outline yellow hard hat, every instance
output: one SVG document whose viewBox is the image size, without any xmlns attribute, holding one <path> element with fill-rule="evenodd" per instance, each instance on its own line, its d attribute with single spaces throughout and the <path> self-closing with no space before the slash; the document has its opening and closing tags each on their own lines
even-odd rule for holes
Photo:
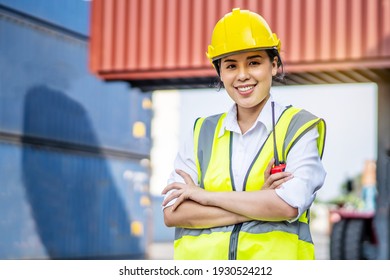
<svg viewBox="0 0 390 280">
<path fill-rule="evenodd" d="M 240 10 L 240 8 L 235 8 L 218 21 L 214 28 L 212 35 L 211 43 L 208 48 L 207 56 L 212 62 L 222 57 L 232 53 L 254 49 L 277 49 L 279 53 L 281 44 L 276 34 L 272 32 L 268 24 L 262 16 L 248 10 Z"/>
</svg>

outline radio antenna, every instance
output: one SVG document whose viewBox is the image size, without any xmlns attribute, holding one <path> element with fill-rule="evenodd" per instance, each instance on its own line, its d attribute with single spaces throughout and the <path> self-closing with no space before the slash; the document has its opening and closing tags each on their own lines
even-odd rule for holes
<svg viewBox="0 0 390 280">
<path fill-rule="evenodd" d="M 274 102 L 274 101 L 271 102 L 272 110 L 272 118 L 273 136 L 273 142 L 274 150 L 275 166 L 279 166 L 280 162 L 279 161 L 277 149 L 276 140 L 275 122 Z"/>
<path fill-rule="evenodd" d="M 275 160 L 274 165 L 271 169 L 271 174 L 272 174 L 285 171 L 286 165 L 284 162 L 279 162 L 279 159 L 277 149 L 276 137 L 275 122 L 274 101 L 271 102 L 272 110 L 272 118 L 273 134 L 273 138 L 274 154 L 274 158 Z"/>
</svg>

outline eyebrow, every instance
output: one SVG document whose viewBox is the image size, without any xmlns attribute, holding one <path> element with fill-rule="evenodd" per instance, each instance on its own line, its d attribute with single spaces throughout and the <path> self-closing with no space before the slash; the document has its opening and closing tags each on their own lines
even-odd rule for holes
<svg viewBox="0 0 390 280">
<path fill-rule="evenodd" d="M 257 58 L 262 58 L 262 56 L 260 55 L 252 55 L 254 56 L 247 57 L 247 60 Z"/>
<path fill-rule="evenodd" d="M 262 58 L 262 56 L 260 55 L 252 55 L 254 56 L 250 56 L 245 59 L 248 60 L 258 58 Z M 238 60 L 230 59 L 225 59 L 227 60 L 223 60 L 222 63 L 231 62 L 235 62 Z"/>
</svg>

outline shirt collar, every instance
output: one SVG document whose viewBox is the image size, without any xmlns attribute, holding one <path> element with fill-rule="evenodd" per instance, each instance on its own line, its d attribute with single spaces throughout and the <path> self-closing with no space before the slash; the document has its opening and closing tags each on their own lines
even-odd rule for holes
<svg viewBox="0 0 390 280">
<path fill-rule="evenodd" d="M 227 113 L 225 119 L 224 119 L 220 130 L 218 136 L 218 138 L 223 136 L 226 130 L 238 133 L 241 133 L 240 127 L 239 127 L 237 119 L 237 108 L 235 102 Z M 272 111 L 271 102 L 275 100 L 270 96 L 259 115 L 257 119 L 256 124 L 260 122 L 264 125 L 266 129 L 268 134 L 272 131 Z M 275 102 L 275 123 L 280 115 L 282 110 L 282 106 Z"/>
<path fill-rule="evenodd" d="M 221 128 L 219 132 L 218 137 L 222 137 L 224 135 L 225 131 L 225 130 L 234 132 L 239 133 L 241 133 L 240 127 L 239 127 L 237 119 L 237 108 L 235 103 L 234 103 L 226 114 L 226 116 L 224 120 L 223 121 Z"/>
</svg>

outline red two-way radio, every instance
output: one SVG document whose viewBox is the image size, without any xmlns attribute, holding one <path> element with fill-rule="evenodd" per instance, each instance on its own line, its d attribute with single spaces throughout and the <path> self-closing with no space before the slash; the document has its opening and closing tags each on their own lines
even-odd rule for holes
<svg viewBox="0 0 390 280">
<path fill-rule="evenodd" d="M 275 160 L 274 165 L 271 170 L 271 174 L 282 172 L 285 170 L 286 164 L 283 162 L 279 161 L 278 153 L 277 151 L 276 136 L 275 131 L 276 133 L 275 126 L 275 118 L 274 107 L 274 103 L 273 101 L 271 102 L 272 108 L 272 116 L 273 134 L 273 140 L 274 152 L 274 156 Z"/>
</svg>

